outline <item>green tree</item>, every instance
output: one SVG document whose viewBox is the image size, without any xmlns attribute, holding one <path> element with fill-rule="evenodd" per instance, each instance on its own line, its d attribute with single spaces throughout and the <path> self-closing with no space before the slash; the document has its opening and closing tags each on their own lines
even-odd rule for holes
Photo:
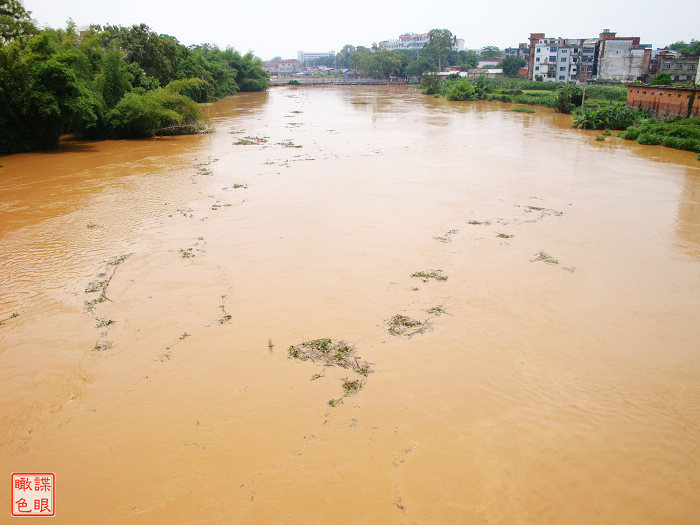
<svg viewBox="0 0 700 525">
<path fill-rule="evenodd" d="M 371 70 L 374 75 L 382 77 L 386 79 L 393 74 L 397 73 L 401 70 L 402 62 L 401 57 L 399 53 L 374 46 L 372 50 L 371 66 Z"/>
<path fill-rule="evenodd" d="M 657 75 L 651 80 L 651 85 L 671 85 L 673 82 L 671 75 L 667 73 L 661 73 Z"/>
<path fill-rule="evenodd" d="M 87 127 L 97 123 L 100 102 L 66 63 L 63 56 L 57 53 L 45 55 L 33 50 L 31 44 L 25 48 L 17 40 L 8 46 L 0 47 L 0 130 L 0 152 L 8 153 L 57 147 L 60 134 L 79 125 Z M 47 39 L 38 35 L 42 43 L 46 45 Z"/>
<path fill-rule="evenodd" d="M 408 63 L 404 71 L 406 77 L 421 77 L 424 73 L 437 71 L 437 65 L 431 57 L 425 56 L 420 56 L 419 58 Z"/>
<path fill-rule="evenodd" d="M 121 53 L 115 49 L 106 53 L 104 56 L 101 74 L 97 77 L 97 84 L 107 108 L 113 108 L 125 94 L 132 89 L 131 81 L 133 77 L 128 71 L 126 65 L 121 58 Z"/>
<path fill-rule="evenodd" d="M 351 67 L 359 72 L 361 76 L 366 76 L 370 73 L 372 59 L 371 50 L 362 46 L 358 46 L 352 54 L 350 60 L 350 67 Z"/>
<path fill-rule="evenodd" d="M 477 68 L 479 59 L 479 55 L 475 51 L 471 50 L 460 50 L 458 53 L 460 69 L 465 71 L 469 69 Z"/>
<path fill-rule="evenodd" d="M 504 74 L 509 77 L 516 77 L 521 68 L 528 63 L 522 58 L 517 56 L 509 56 L 499 63 L 499 67 L 503 68 Z"/>
<path fill-rule="evenodd" d="M 689 44 L 683 41 L 679 41 L 669 45 L 665 49 L 670 49 L 678 52 L 685 56 L 692 55 L 700 55 L 700 40 L 691 39 L 691 41 Z"/>
<path fill-rule="evenodd" d="M 19 0 L 0 0 L 0 46 L 8 44 L 13 40 L 27 38 L 37 33 L 37 29 L 31 20 L 31 12 L 26 11 Z"/>
<path fill-rule="evenodd" d="M 437 63 L 438 67 L 438 71 L 442 71 L 442 66 L 443 62 L 456 44 L 456 38 L 448 29 L 433 29 L 428 32 L 429 42 L 422 48 L 422 53 L 434 59 Z"/>
<path fill-rule="evenodd" d="M 480 56 L 482 58 L 488 58 L 499 57 L 503 55 L 501 49 L 496 46 L 486 46 L 481 49 Z"/>
</svg>

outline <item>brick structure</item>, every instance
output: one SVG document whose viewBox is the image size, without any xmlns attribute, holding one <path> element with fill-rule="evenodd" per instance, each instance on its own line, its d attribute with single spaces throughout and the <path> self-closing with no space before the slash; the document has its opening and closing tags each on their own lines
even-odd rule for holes
<svg viewBox="0 0 700 525">
<path fill-rule="evenodd" d="M 626 106 L 637 108 L 640 107 L 648 111 L 651 116 L 660 120 L 666 120 L 679 117 L 700 117 L 700 88 L 692 87 L 657 86 L 640 84 L 628 86 Z"/>
</svg>

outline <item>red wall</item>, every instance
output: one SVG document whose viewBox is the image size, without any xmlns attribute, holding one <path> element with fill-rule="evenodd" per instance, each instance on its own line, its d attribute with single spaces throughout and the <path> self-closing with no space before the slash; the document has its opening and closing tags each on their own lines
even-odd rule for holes
<svg viewBox="0 0 700 525">
<path fill-rule="evenodd" d="M 679 117 L 700 117 L 700 88 L 678 88 L 644 85 L 628 86 L 626 105 L 632 107 L 641 107 L 649 112 L 651 116 L 663 120 Z M 695 96 L 690 114 L 688 116 L 688 105 L 694 92 Z"/>
</svg>

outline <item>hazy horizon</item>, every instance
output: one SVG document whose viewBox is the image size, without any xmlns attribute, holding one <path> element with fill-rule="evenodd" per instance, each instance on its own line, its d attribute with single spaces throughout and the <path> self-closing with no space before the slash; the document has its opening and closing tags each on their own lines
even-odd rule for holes
<svg viewBox="0 0 700 525">
<path fill-rule="evenodd" d="M 528 39 L 530 33 L 543 32 L 549 37 L 582 38 L 596 37 L 605 27 L 622 36 L 639 36 L 642 43 L 651 44 L 655 49 L 680 40 L 700 39 L 700 3 L 687 0 L 672 0 L 664 4 L 664 13 L 673 13 L 673 24 L 659 24 L 658 2 L 639 0 L 631 10 L 629 4 L 592 0 L 582 8 L 541 0 L 530 2 L 524 12 L 522 2 L 504 0 L 495 11 L 491 5 L 472 6 L 450 0 L 438 6 L 408 1 L 400 9 L 381 3 L 359 0 L 350 6 L 332 6 L 318 0 L 288 3 L 278 1 L 232 5 L 218 0 L 200 0 L 193 11 L 191 2 L 154 0 L 150 2 L 123 0 L 118 5 L 97 3 L 91 0 L 25 0 L 24 5 L 41 27 L 63 28 L 71 17 L 79 27 L 95 24 L 130 25 L 144 23 L 158 33 L 174 36 L 184 45 L 208 43 L 224 48 L 232 47 L 241 52 L 251 51 L 265 60 L 275 57 L 295 58 L 298 51 L 339 51 L 345 44 L 370 46 L 378 41 L 393 39 L 404 33 L 422 33 L 434 28 L 446 28 L 465 41 L 465 49 L 479 49 L 485 46 L 514 47 Z"/>
</svg>

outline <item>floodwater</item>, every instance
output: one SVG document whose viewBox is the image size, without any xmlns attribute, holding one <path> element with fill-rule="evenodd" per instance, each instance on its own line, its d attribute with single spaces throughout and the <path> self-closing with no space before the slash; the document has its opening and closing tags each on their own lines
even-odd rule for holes
<svg viewBox="0 0 700 525">
<path fill-rule="evenodd" d="M 59 151 L 0 157 L 0 335 L 0 476 L 0 515 L 10 518 L 10 472 L 56 473 L 56 523 L 700 523 L 700 164 L 693 153 L 637 144 L 571 128 L 571 118 L 539 107 L 536 114 L 519 114 L 498 103 L 450 103 L 400 87 L 283 88 L 228 98 L 208 107 L 215 134 L 113 142 L 65 142 Z M 350 370 L 286 357 L 288 347 L 318 337 L 347 341 L 374 371 L 365 378 Z M 429 329 L 411 336 L 389 334 L 386 322 L 398 313 L 427 323 Z M 327 401 L 341 397 L 344 378 L 364 380 L 364 387 L 332 408 Z M 436 270 L 449 279 L 424 282 L 411 274 Z"/>
</svg>

